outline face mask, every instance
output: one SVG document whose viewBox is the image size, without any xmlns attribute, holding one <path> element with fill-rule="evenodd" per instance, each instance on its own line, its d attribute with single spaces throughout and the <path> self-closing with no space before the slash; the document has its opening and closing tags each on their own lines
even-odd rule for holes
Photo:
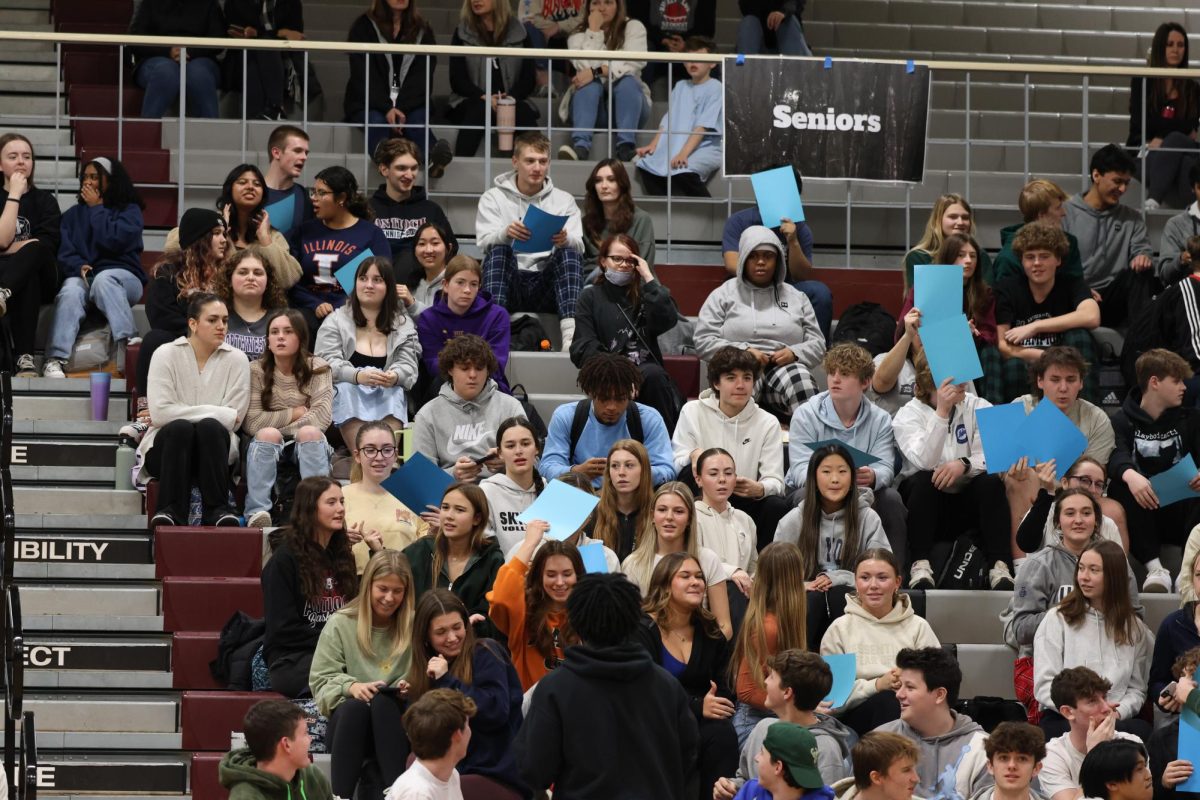
<svg viewBox="0 0 1200 800">
<path fill-rule="evenodd" d="M 605 277 L 608 282 L 616 286 L 622 287 L 627 285 L 634 279 L 635 275 L 634 271 L 622 272 L 610 269 L 604 272 Z"/>
</svg>

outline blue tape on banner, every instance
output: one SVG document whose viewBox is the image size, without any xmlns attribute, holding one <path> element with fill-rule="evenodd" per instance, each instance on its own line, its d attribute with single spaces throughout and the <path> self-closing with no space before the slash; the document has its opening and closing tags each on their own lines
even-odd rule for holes
<svg viewBox="0 0 1200 800">
<path fill-rule="evenodd" d="M 833 61 L 832 57 L 826 56 L 824 60 L 824 68 L 828 70 L 832 68 Z"/>
<path fill-rule="evenodd" d="M 735 64 L 741 66 L 745 64 L 745 55 L 740 53 L 736 57 Z"/>
<path fill-rule="evenodd" d="M 909 59 L 906 63 L 906 73 L 911 74 L 915 72 L 915 65 L 913 60 Z"/>
</svg>

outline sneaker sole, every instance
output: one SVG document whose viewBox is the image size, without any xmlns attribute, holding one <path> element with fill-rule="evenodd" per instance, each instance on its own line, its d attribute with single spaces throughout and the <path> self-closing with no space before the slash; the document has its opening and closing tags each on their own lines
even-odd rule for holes
<svg viewBox="0 0 1200 800">
<path fill-rule="evenodd" d="M 1142 593 L 1165 594 L 1170 593 L 1170 590 L 1166 587 L 1156 584 L 1142 587 Z"/>
</svg>

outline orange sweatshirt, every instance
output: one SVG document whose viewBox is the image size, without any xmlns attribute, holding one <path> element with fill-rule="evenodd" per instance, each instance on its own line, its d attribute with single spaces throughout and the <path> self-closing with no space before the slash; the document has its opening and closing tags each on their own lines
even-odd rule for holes
<svg viewBox="0 0 1200 800">
<path fill-rule="evenodd" d="M 525 601 L 525 583 L 529 565 L 514 557 L 499 568 L 491 591 L 487 596 L 490 605 L 489 614 L 496 627 L 507 636 L 510 651 L 514 666 L 526 692 L 549 671 L 545 656 L 529 642 L 531 634 L 526 630 L 527 616 Z M 546 616 L 547 625 L 556 630 L 566 622 L 565 613 L 553 613 Z M 562 648 L 556 648 L 556 660 L 561 661 L 564 656 Z"/>
<path fill-rule="evenodd" d="M 740 663 L 736 680 L 736 692 L 738 700 L 765 711 L 766 694 L 765 687 L 756 685 L 751 675 L 748 663 L 744 660 Z M 766 645 L 763 662 L 761 666 L 764 676 L 767 670 L 766 663 L 767 659 L 776 654 L 778 647 L 778 624 L 775 614 L 767 613 L 763 620 L 763 629 L 766 640 Z"/>
</svg>

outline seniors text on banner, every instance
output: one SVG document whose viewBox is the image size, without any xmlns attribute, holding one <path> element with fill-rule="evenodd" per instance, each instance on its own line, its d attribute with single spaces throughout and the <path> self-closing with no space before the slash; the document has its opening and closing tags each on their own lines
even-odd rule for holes
<svg viewBox="0 0 1200 800">
<path fill-rule="evenodd" d="M 804 177 L 877 181 L 921 182 L 924 172 L 930 76 L 928 67 L 835 60 L 827 66 L 822 60 L 781 59 L 776 57 L 747 57 L 740 66 L 733 57 L 725 59 L 723 70 L 725 101 L 724 173 L 728 176 L 745 176 L 787 163 L 798 166 Z"/>
</svg>

